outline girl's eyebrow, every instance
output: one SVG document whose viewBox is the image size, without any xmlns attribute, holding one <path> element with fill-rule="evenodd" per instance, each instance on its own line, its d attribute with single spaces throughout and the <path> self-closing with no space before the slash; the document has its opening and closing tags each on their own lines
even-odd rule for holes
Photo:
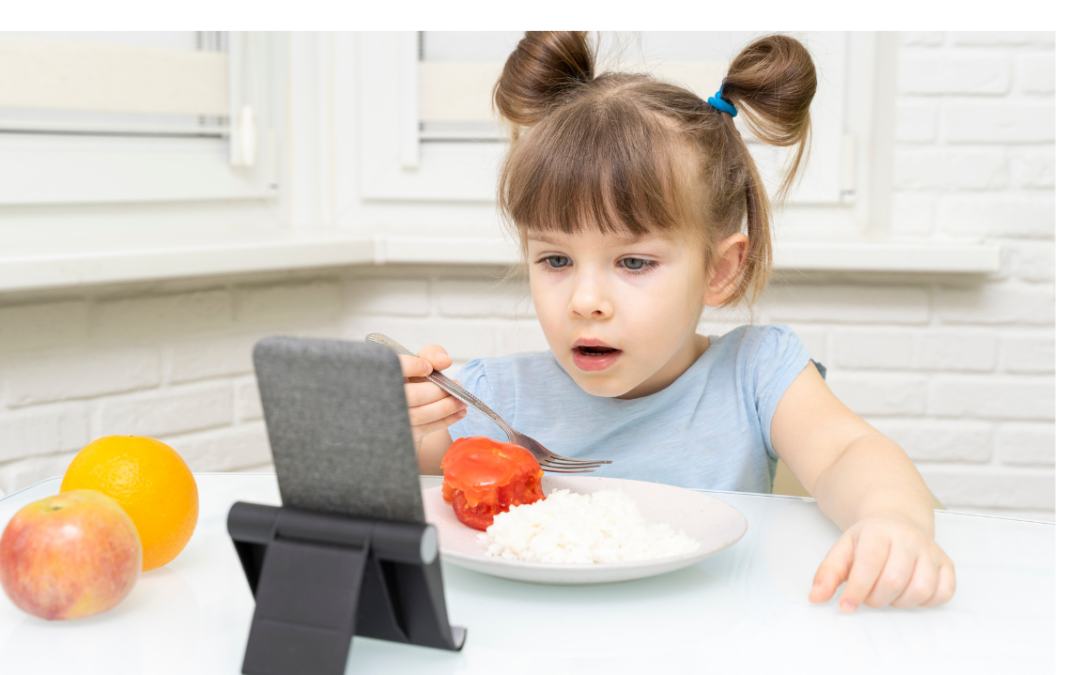
<svg viewBox="0 0 1080 675">
<path fill-rule="evenodd" d="M 528 235 L 528 240 L 533 241 L 537 241 L 557 246 L 567 243 L 563 237 L 554 237 L 541 233 Z"/>
</svg>

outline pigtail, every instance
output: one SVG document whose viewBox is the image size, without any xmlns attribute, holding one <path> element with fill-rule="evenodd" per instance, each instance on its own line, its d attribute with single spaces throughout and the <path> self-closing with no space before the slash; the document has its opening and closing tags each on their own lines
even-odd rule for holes
<svg viewBox="0 0 1080 675">
<path fill-rule="evenodd" d="M 798 146 L 778 192 L 778 199 L 782 200 L 787 194 L 808 151 L 811 129 L 809 113 L 811 102 L 816 92 L 816 71 L 810 54 L 802 44 L 793 38 L 781 35 L 772 35 L 755 41 L 741 51 L 732 62 L 723 83 L 723 98 L 735 105 L 751 133 L 764 142 L 776 146 Z"/>
<path fill-rule="evenodd" d="M 784 147 L 797 146 L 777 193 L 778 202 L 785 198 L 795 181 L 802 163 L 808 152 L 811 128 L 809 110 L 816 88 L 816 74 L 813 62 L 806 48 L 795 39 L 781 35 L 772 35 L 755 41 L 740 52 L 732 62 L 722 87 L 723 98 L 734 105 L 752 133 L 766 144 Z M 740 212 L 745 208 L 746 229 L 749 245 L 744 263 L 735 281 L 735 289 L 730 299 L 733 303 L 746 298 L 752 303 L 764 289 L 771 273 L 772 255 L 770 199 L 756 166 L 730 115 L 720 113 L 725 158 L 719 164 L 728 168 L 728 182 L 736 189 L 720 191 L 730 195 L 741 195 Z"/>
<path fill-rule="evenodd" d="M 555 32 L 529 31 L 525 35 L 507 61 L 493 92 L 494 105 L 502 118 L 510 124 L 512 137 L 516 138 L 523 127 L 530 127 L 541 119 L 554 107 L 565 101 L 572 92 L 593 79 L 595 70 L 595 54 L 587 39 L 585 32 Z"/>
</svg>

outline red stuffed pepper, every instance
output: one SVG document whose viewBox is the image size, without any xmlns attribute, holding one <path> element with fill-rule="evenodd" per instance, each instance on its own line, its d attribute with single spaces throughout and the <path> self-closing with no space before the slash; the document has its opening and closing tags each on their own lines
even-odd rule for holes
<svg viewBox="0 0 1080 675">
<path fill-rule="evenodd" d="M 517 445 L 495 441 L 485 437 L 476 436 L 459 439 L 453 443 L 442 459 L 444 500 L 452 504 L 457 518 L 467 526 L 484 531 L 493 523 L 495 515 L 508 511 L 511 506 L 534 503 L 545 498 L 541 486 L 542 469 L 530 452 Z"/>
</svg>

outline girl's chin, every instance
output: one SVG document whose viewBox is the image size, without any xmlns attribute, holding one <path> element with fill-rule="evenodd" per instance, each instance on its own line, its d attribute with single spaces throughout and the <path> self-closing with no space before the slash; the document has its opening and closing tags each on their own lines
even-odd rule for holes
<svg viewBox="0 0 1080 675">
<path fill-rule="evenodd" d="M 575 382 L 585 393 L 595 396 L 607 398 L 616 398 L 622 396 L 632 390 L 636 385 L 632 383 L 625 382 L 623 378 L 614 376 L 610 371 L 606 371 L 591 373 L 570 371 Z"/>
</svg>

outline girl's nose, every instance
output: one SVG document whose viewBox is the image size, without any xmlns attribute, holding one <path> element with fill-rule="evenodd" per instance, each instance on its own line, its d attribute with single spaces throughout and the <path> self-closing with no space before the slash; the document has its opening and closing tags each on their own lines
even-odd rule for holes
<svg viewBox="0 0 1080 675">
<path fill-rule="evenodd" d="M 594 319 L 608 318 L 613 314 L 614 308 L 600 284 L 587 278 L 580 278 L 575 286 L 569 305 L 569 310 L 572 315 Z"/>
</svg>

